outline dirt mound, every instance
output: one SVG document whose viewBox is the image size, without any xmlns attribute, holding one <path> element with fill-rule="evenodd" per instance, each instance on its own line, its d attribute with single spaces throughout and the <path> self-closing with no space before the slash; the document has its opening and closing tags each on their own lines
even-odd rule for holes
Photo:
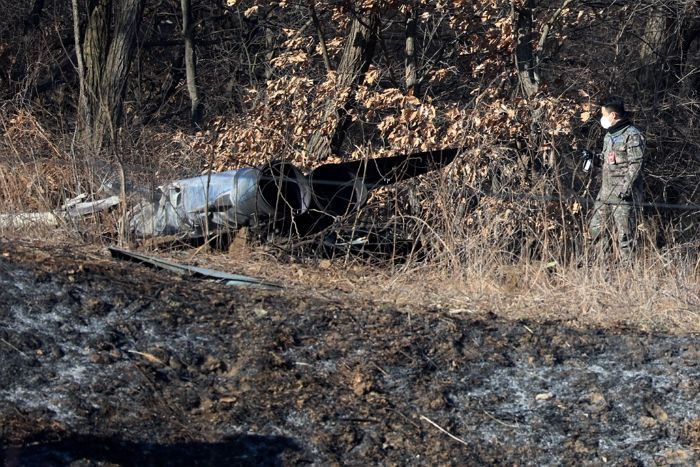
<svg viewBox="0 0 700 467">
<path fill-rule="evenodd" d="M 622 465 L 692 464 L 700 460 L 700 338 L 643 334 L 628 329 L 575 331 L 556 323 L 513 322 L 490 316 L 449 316 L 439 310 L 402 309 L 378 303 L 316 297 L 296 288 L 280 292 L 252 291 L 181 278 L 110 259 L 94 251 L 57 247 L 40 251 L 35 245 L 0 243 L 0 456 L 7 465 L 152 465 L 439 464 L 468 465 L 501 463 L 543 465 L 612 463 Z"/>
</svg>

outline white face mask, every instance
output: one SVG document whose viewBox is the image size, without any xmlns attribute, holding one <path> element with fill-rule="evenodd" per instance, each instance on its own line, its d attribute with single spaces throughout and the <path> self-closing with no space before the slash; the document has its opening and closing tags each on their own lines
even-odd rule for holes
<svg viewBox="0 0 700 467">
<path fill-rule="evenodd" d="M 602 116 L 600 120 L 600 122 L 601 126 L 605 129 L 607 129 L 611 127 L 611 123 L 607 117 L 606 116 Z"/>
</svg>

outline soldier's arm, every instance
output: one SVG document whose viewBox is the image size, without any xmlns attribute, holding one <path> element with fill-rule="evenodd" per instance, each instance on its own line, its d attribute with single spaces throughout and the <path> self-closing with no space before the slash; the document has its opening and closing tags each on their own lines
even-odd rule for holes
<svg viewBox="0 0 700 467">
<path fill-rule="evenodd" d="M 623 198 L 630 195 L 635 180 L 639 177 L 641 172 L 644 148 L 644 138 L 639 134 L 633 134 L 628 139 L 626 144 L 627 148 L 627 155 L 628 165 L 626 173 L 622 181 L 620 194 Z"/>
<path fill-rule="evenodd" d="M 601 150 L 597 155 L 597 159 L 598 159 L 601 166 L 604 162 L 607 156 L 606 155 L 609 150 L 609 136 L 605 135 L 603 142 L 603 145 Z"/>
</svg>

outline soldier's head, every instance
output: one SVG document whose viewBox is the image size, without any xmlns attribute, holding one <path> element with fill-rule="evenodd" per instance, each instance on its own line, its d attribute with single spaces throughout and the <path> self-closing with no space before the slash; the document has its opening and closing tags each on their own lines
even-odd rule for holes
<svg viewBox="0 0 700 467">
<path fill-rule="evenodd" d="M 614 125 L 622 119 L 626 117 L 626 113 L 623 100 L 619 97 L 615 96 L 608 96 L 601 103 L 601 126 L 606 129 Z"/>
</svg>

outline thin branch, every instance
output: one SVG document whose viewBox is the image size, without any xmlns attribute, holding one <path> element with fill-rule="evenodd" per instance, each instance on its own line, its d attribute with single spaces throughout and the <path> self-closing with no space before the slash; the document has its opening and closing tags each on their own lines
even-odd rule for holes
<svg viewBox="0 0 700 467">
<path fill-rule="evenodd" d="M 539 58 L 539 54 L 542 52 L 545 43 L 547 39 L 553 25 L 569 4 L 571 4 L 572 0 L 565 0 L 561 7 L 555 12 L 545 24 L 542 30 L 542 33 L 536 49 L 536 54 Z"/>
<path fill-rule="evenodd" d="M 79 84 L 78 115 L 83 116 L 78 118 L 83 118 L 87 113 L 87 103 L 85 77 L 85 67 L 82 54 L 82 49 L 80 37 L 80 22 L 78 4 L 78 0 L 72 0 L 73 20 L 74 32 L 75 50 L 78 73 Z M 82 123 L 84 126 L 85 122 Z"/>
<path fill-rule="evenodd" d="M 309 0 L 309 7 L 311 14 L 313 22 L 315 26 L 321 48 L 324 64 L 328 73 L 332 71 L 332 66 L 330 61 L 325 39 L 323 31 L 315 9 L 315 0 Z"/>
<path fill-rule="evenodd" d="M 434 422 L 425 416 L 421 415 L 420 418 L 426 421 L 432 425 L 440 431 L 457 441 L 466 446 L 470 446 L 467 442 L 460 438 L 450 433 L 446 430 L 438 425 Z"/>
<path fill-rule="evenodd" d="M 190 115 L 190 121 L 193 128 L 198 128 L 202 118 L 203 107 L 196 82 L 196 68 L 195 35 L 192 23 L 191 0 L 181 0 L 182 20 L 182 33 L 184 42 L 185 54 L 185 62 L 187 87 L 191 102 Z"/>
<path fill-rule="evenodd" d="M 25 353 L 9 342 L 4 339 L 0 338 L 0 341 L 5 344 L 22 355 L 27 358 L 31 358 L 30 356 Z"/>
</svg>

